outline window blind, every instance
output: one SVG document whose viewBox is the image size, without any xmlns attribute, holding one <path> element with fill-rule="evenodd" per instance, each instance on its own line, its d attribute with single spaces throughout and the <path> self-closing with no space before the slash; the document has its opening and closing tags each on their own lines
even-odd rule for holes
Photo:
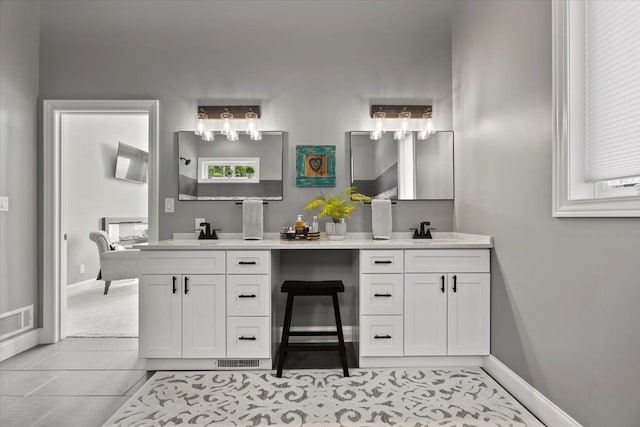
<svg viewBox="0 0 640 427">
<path fill-rule="evenodd" d="M 599 181 L 640 175 L 640 1 L 614 1 L 592 0 L 585 3 L 585 180 L 589 182 Z"/>
</svg>

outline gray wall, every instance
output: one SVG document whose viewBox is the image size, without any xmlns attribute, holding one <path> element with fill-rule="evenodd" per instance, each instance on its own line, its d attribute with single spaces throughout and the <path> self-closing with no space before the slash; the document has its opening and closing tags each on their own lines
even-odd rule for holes
<svg viewBox="0 0 640 427">
<path fill-rule="evenodd" d="M 36 314 L 38 309 L 37 196 L 37 121 L 39 21 L 39 2 L 2 0 L 0 4 L 0 195 L 10 197 L 10 211 L 0 213 L 0 314 L 27 305 L 34 304 Z"/>
<path fill-rule="evenodd" d="M 148 185 L 140 183 L 120 180 L 114 177 L 118 146 L 119 142 L 148 151 L 148 118 L 146 114 L 74 114 L 64 116 L 62 120 L 62 139 L 64 150 L 64 169 L 66 176 L 64 185 L 67 241 L 67 283 L 72 284 L 96 277 L 100 267 L 97 247 L 88 237 L 90 232 L 102 229 L 101 218 L 106 217 L 147 217 L 148 205 Z M 80 273 L 80 264 L 85 264 L 85 273 Z"/>
<path fill-rule="evenodd" d="M 638 426 L 640 415 L 638 356 L 640 352 L 640 263 L 640 219 L 555 219 L 551 217 L 551 5 L 550 1 L 488 2 L 458 2 L 454 15 L 453 46 L 454 128 L 456 132 L 456 220 L 459 231 L 494 235 L 495 249 L 492 261 L 492 353 L 585 426 Z"/>
<path fill-rule="evenodd" d="M 319 191 L 317 188 L 295 188 L 295 146 L 301 144 L 328 144 L 337 146 L 337 191 L 350 184 L 344 132 L 370 128 L 368 114 L 370 102 L 409 100 L 414 102 L 433 101 L 437 129 L 451 129 L 451 75 L 450 2 L 371 2 L 351 1 L 335 2 L 245 1 L 241 2 L 163 1 L 128 2 L 114 1 L 88 2 L 50 0 L 42 3 L 40 93 L 42 98 L 150 98 L 160 99 L 160 206 L 166 196 L 178 199 L 177 131 L 193 129 L 197 103 L 219 104 L 228 101 L 258 100 L 263 105 L 262 129 L 288 131 L 288 149 L 285 157 L 284 202 L 272 202 L 265 210 L 265 230 L 276 231 L 293 221 L 306 202 Z M 192 231 L 194 217 L 205 217 L 227 232 L 241 232 L 241 217 L 232 202 L 176 202 L 174 214 L 159 213 L 160 238 L 169 238 L 172 232 Z M 404 230 L 427 218 L 441 230 L 452 230 L 453 202 L 403 202 L 394 211 L 394 230 Z M 370 213 L 366 206 L 350 222 L 350 231 L 370 230 Z"/>
</svg>

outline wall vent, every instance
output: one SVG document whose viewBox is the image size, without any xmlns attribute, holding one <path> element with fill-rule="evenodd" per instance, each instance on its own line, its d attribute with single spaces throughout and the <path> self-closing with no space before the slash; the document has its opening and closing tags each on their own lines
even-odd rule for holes
<svg viewBox="0 0 640 427">
<path fill-rule="evenodd" d="M 15 310 L 0 314 L 0 341 L 25 331 L 33 328 L 33 305 L 29 305 Z"/>
<path fill-rule="evenodd" d="M 218 368 L 258 368 L 260 365 L 260 361 L 257 359 L 248 359 L 240 360 L 227 359 L 223 360 L 218 360 Z"/>
</svg>

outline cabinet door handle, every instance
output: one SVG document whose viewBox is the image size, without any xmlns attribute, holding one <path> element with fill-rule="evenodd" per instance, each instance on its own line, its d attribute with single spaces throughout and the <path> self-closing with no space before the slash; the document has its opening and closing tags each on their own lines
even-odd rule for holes
<svg viewBox="0 0 640 427">
<path fill-rule="evenodd" d="M 189 280 L 187 276 L 185 276 L 184 281 L 184 291 L 185 295 L 188 294 L 189 290 L 188 284 L 188 280 Z"/>
<path fill-rule="evenodd" d="M 385 260 L 383 261 L 378 260 L 374 261 L 374 264 L 392 264 L 392 261 L 390 260 Z"/>
<path fill-rule="evenodd" d="M 381 294 L 377 293 L 373 295 L 376 297 L 390 297 L 393 295 L 388 293 L 384 294 Z"/>
<path fill-rule="evenodd" d="M 255 261 L 239 261 L 238 264 L 241 265 L 255 265 L 258 263 Z"/>
<path fill-rule="evenodd" d="M 453 275 L 453 291 L 454 293 L 457 292 L 457 275 Z"/>
<path fill-rule="evenodd" d="M 388 335 L 376 335 L 375 334 L 374 339 L 389 339 L 393 338 L 391 336 L 387 334 Z"/>
<path fill-rule="evenodd" d="M 256 298 L 256 295 L 254 294 L 244 295 L 246 294 L 242 294 L 238 295 L 238 298 Z"/>
<path fill-rule="evenodd" d="M 174 295 L 177 291 L 177 287 L 176 285 L 177 279 L 174 275 L 172 278 L 172 292 Z"/>
<path fill-rule="evenodd" d="M 441 292 L 444 293 L 445 291 L 445 275 L 442 275 L 441 278 Z"/>
<path fill-rule="evenodd" d="M 255 337 L 249 337 L 241 336 L 237 339 L 242 340 L 254 341 L 258 339 Z"/>
</svg>

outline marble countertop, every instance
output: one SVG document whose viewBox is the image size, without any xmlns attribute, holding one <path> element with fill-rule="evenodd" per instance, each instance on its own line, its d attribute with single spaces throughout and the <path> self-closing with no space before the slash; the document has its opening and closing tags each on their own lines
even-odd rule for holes
<svg viewBox="0 0 640 427">
<path fill-rule="evenodd" d="M 323 233 L 320 240 L 315 241 L 293 240 L 281 240 L 278 233 L 265 233 L 263 240 L 243 240 L 241 233 L 219 233 L 219 240 L 197 240 L 197 233 L 175 233 L 173 239 L 134 245 L 134 248 L 146 251 L 153 250 L 275 250 L 302 249 L 466 249 L 493 248 L 493 238 L 489 236 L 450 232 L 432 232 L 433 239 L 412 239 L 409 231 L 401 233 L 393 233 L 390 240 L 374 240 L 371 233 L 348 233 L 344 240 L 329 240 Z"/>
</svg>

